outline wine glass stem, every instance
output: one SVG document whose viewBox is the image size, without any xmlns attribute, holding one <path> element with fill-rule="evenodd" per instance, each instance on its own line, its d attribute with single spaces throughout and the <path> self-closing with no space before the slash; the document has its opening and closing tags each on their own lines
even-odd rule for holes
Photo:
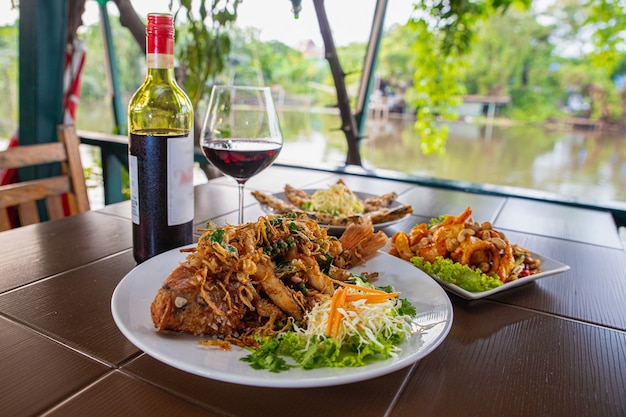
<svg viewBox="0 0 626 417">
<path fill-rule="evenodd" d="M 239 224 L 243 224 L 244 222 L 244 190 L 245 184 L 242 182 L 238 182 L 238 187 L 239 195 L 238 200 L 239 204 L 238 215 L 238 220 Z"/>
</svg>

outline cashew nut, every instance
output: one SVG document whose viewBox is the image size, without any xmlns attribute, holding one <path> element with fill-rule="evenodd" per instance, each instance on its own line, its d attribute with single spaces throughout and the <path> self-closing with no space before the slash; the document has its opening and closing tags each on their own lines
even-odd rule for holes
<svg viewBox="0 0 626 417">
<path fill-rule="evenodd" d="M 489 241 L 495 245 L 499 250 L 502 250 L 506 248 L 506 244 L 504 240 L 500 238 L 497 238 L 493 237 L 495 238 L 490 238 Z"/>
<path fill-rule="evenodd" d="M 472 229 L 467 228 L 460 231 L 457 237 L 457 239 L 459 242 L 463 242 L 466 238 L 468 236 L 473 236 L 475 233 L 476 232 Z"/>
</svg>

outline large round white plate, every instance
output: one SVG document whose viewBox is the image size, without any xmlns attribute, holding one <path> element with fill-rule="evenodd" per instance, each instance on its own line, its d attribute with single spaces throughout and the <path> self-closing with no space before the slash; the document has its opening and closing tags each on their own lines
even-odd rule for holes
<svg viewBox="0 0 626 417">
<path fill-rule="evenodd" d="M 373 224 L 374 230 L 377 231 L 406 220 L 410 215 L 409 213 L 401 218 L 386 222 L 382 222 Z M 329 234 L 338 235 L 344 232 L 347 226 L 335 225 L 327 225 L 322 222 L 317 222 L 323 227 L 329 227 Z M 375 197 L 377 195 L 358 191 L 352 191 L 359 199 L 364 200 L 371 197 Z M 282 200 L 288 201 L 284 191 L 272 194 L 273 196 Z M 274 210 L 270 207 L 261 203 L 261 207 L 266 213 L 273 214 Z M 316 189 L 306 189 L 304 190 L 307 194 L 311 195 L 317 191 Z M 404 205 L 396 200 L 390 207 L 393 208 Z"/>
<path fill-rule="evenodd" d="M 413 324 L 417 331 L 401 345 L 402 351 L 397 357 L 356 368 L 325 368 L 310 370 L 295 368 L 279 373 L 254 369 L 239 359 L 248 354 L 246 350 L 235 347 L 229 351 L 205 347 L 197 343 L 203 338 L 172 332 L 157 332 L 152 322 L 149 309 L 154 296 L 171 270 L 184 260 L 186 255 L 175 249 L 152 258 L 141 264 L 127 274 L 117 286 L 112 296 L 112 312 L 115 322 L 123 334 L 137 347 L 158 360 L 184 371 L 212 379 L 253 386 L 292 388 L 328 386 L 355 382 L 381 376 L 408 366 L 429 354 L 446 338 L 452 324 L 453 314 L 449 298 L 440 286 L 427 275 L 409 263 L 382 252 L 378 253 L 364 265 L 354 268 L 355 272 L 380 272 L 376 285 L 392 285 L 416 307 L 417 313 Z"/>
</svg>

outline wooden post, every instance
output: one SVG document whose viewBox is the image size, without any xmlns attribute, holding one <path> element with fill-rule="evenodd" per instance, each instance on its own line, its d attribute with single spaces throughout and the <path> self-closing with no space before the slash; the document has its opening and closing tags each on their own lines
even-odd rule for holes
<svg viewBox="0 0 626 417">
<path fill-rule="evenodd" d="M 63 77 L 65 53 L 66 25 L 69 3 L 65 0 L 30 0 L 20 1 L 19 40 L 19 128 L 20 144 L 30 144 L 57 141 L 56 126 L 63 123 Z M 22 180 L 24 176 L 35 178 L 49 175 L 43 167 L 39 170 L 26 170 L 20 173 Z"/>
<path fill-rule="evenodd" d="M 19 30 L 19 144 L 25 145 L 57 141 L 57 126 L 63 122 L 63 80 L 68 2 L 64 0 L 24 0 L 19 3 L 20 13 Z M 58 164 L 19 168 L 19 181 L 27 181 L 57 175 L 60 171 Z M 39 210 L 42 220 L 48 220 L 44 204 L 40 201 Z"/>
<path fill-rule="evenodd" d="M 122 98 L 121 89 L 119 83 L 119 72 L 117 64 L 117 59 L 114 48 L 113 37 L 108 14 L 106 7 L 106 1 L 99 1 L 100 21 L 103 37 L 105 49 L 105 55 L 107 80 L 109 84 L 112 95 L 112 107 L 115 123 L 115 134 L 127 135 L 127 111 L 122 102 Z"/>
<path fill-rule="evenodd" d="M 360 154 L 358 130 L 355 117 L 352 112 L 345 84 L 345 75 L 341 67 L 336 50 L 332 34 L 326 13 L 324 4 L 324 0 L 314 0 L 314 4 L 322 37 L 325 45 L 325 57 L 329 63 L 336 89 L 338 102 L 342 123 L 341 129 L 346 136 L 348 147 L 346 165 L 362 165 Z"/>
<path fill-rule="evenodd" d="M 359 130 L 359 137 L 364 137 L 366 128 L 369 100 L 375 84 L 375 72 L 377 61 L 379 48 L 383 32 L 385 15 L 388 3 L 388 0 L 377 0 L 369 39 L 366 54 L 364 58 L 363 69 L 357 102 L 355 111 L 355 115 Z M 383 116 L 383 120 L 387 122 L 384 116 L 388 115 L 388 106 L 385 100 L 383 104 L 386 108 L 381 109 Z"/>
</svg>

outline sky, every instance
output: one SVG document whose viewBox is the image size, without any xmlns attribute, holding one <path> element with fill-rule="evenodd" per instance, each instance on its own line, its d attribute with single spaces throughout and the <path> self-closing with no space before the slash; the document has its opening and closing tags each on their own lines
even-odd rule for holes
<svg viewBox="0 0 626 417">
<path fill-rule="evenodd" d="M 312 0 L 302 0 L 302 10 L 298 19 L 293 19 L 291 0 L 243 0 L 239 7 L 237 25 L 241 27 L 255 27 L 261 30 L 260 36 L 262 41 L 277 40 L 291 46 L 297 45 L 300 41 L 312 39 L 317 45 L 323 45 Z M 340 46 L 355 42 L 366 42 L 368 38 L 376 3 L 376 0 L 328 0 L 324 3 L 336 46 Z M 385 20 L 385 28 L 395 23 L 405 24 L 412 13 L 414 0 L 389 0 Z M 148 12 L 167 12 L 170 0 L 130 0 L 140 16 L 146 16 Z M 0 0 L 0 26 L 14 22 L 18 15 L 17 10 L 11 10 L 9 0 Z M 96 23 L 99 19 L 98 3 L 94 0 L 87 0 L 86 11 L 82 18 L 86 24 Z M 111 1 L 108 7 L 109 15 L 118 15 L 117 9 Z"/>
</svg>

